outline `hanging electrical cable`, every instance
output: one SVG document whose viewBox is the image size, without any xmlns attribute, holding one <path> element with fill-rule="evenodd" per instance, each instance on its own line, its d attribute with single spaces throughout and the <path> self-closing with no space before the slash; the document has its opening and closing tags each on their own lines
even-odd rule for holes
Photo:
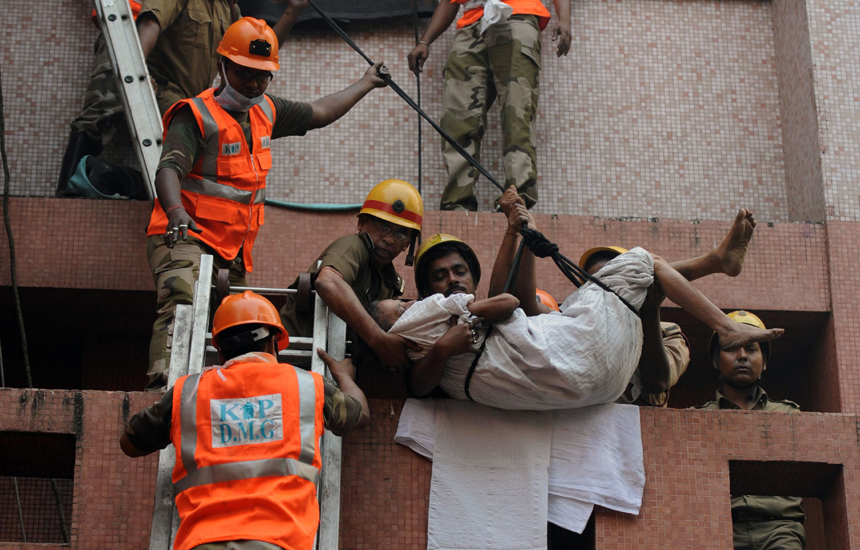
<svg viewBox="0 0 860 550">
<path fill-rule="evenodd" d="M 420 115 L 417 119 L 417 140 L 418 144 L 417 151 L 418 168 L 417 183 L 417 188 L 420 195 L 422 191 L 422 169 L 423 165 L 422 158 L 422 121 Z M 418 16 L 418 4 L 419 0 L 412 0 L 413 16 L 413 27 L 415 43 L 417 45 L 420 39 L 419 33 Z M 421 108 L 421 79 L 420 72 L 416 72 L 416 94 L 418 107 Z"/>
<path fill-rule="evenodd" d="M 27 387 L 32 389 L 33 385 L 29 359 L 29 353 L 17 280 L 17 267 L 14 240 L 9 214 L 10 176 L 5 139 L 5 117 L 2 90 L 2 70 L 0 70 L 0 156 L 2 160 L 4 177 L 3 208 L 4 222 L 9 246 L 11 278 L 11 285 L 21 340 Z M 65 544 L 70 543 L 58 487 L 55 480 L 51 477 L 50 482 L 54 496 L 60 521 L 61 533 Z M 18 497 L 17 480 L 15 486 L 17 499 Z M 20 499 L 18 499 L 19 513 L 20 515 Z"/>
</svg>

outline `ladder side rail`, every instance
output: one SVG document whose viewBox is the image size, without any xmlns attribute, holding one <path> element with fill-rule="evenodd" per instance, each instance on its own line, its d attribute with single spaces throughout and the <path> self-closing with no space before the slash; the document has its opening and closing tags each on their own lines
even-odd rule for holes
<svg viewBox="0 0 860 550">
<path fill-rule="evenodd" d="M 310 366 L 312 372 L 325 376 L 326 367 L 323 361 L 317 354 L 315 350 L 318 346 L 326 350 L 328 326 L 327 318 L 328 314 L 328 308 L 322 299 L 316 294 L 314 302 L 313 331 L 312 335 L 313 339 L 311 354 L 311 362 Z M 317 497 L 320 509 L 320 528 L 317 533 L 314 543 L 314 548 L 318 548 L 321 531 L 328 503 L 323 497 L 324 496 L 321 490 L 322 485 L 321 481 L 317 488 Z M 324 436 L 319 442 L 321 455 L 325 457 Z M 322 463 L 323 471 L 326 465 Z"/>
<path fill-rule="evenodd" d="M 174 513 L 174 507 L 172 479 L 172 473 L 175 463 L 175 448 L 171 445 L 159 452 L 155 498 L 149 550 L 166 550 L 171 547 L 174 531 L 171 526 Z M 188 354 L 190 345 L 192 322 L 192 306 L 179 304 L 176 308 L 174 326 L 174 335 L 172 347 L 168 381 L 168 389 L 173 387 L 177 379 L 187 374 L 188 364 Z"/>
<path fill-rule="evenodd" d="M 213 255 L 205 254 L 200 257 L 200 262 L 198 279 L 195 284 L 195 289 L 193 301 L 193 328 L 191 332 L 191 341 L 189 353 L 189 367 L 188 374 L 200 373 L 204 365 L 209 321 L 210 315 L 211 283 L 213 276 Z"/>
<path fill-rule="evenodd" d="M 137 158 L 150 200 L 154 200 L 156 196 L 155 185 L 155 175 L 161 153 L 163 129 L 160 113 L 150 79 L 136 27 L 129 4 L 127 0 L 94 0 L 101 28 L 111 60 L 126 118 Z"/>
<path fill-rule="evenodd" d="M 327 430 L 323 434 L 322 451 L 321 500 L 319 540 L 319 550 L 337 550 L 339 542 L 339 533 L 341 494 L 342 438 Z M 344 359 L 346 350 L 346 323 L 329 310 L 328 315 L 328 353 L 337 360 Z M 325 376 L 331 380 L 331 375 L 327 368 Z"/>
<path fill-rule="evenodd" d="M 214 259 L 212 255 L 205 254 L 200 256 L 200 264 L 193 299 L 192 324 L 189 350 L 188 369 L 187 374 L 198 374 L 202 372 L 206 357 L 206 343 L 209 326 L 211 290 L 211 283 L 213 279 Z M 174 505 L 171 528 L 172 533 L 168 550 L 173 550 L 176 534 L 179 527 L 180 519 Z"/>
</svg>

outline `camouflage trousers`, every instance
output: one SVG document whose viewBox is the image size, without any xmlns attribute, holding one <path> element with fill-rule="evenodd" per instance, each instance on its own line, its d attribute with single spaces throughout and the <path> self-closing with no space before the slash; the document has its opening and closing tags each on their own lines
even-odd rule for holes
<svg viewBox="0 0 860 550">
<path fill-rule="evenodd" d="M 89 82 L 86 90 L 82 112 L 71 123 L 71 131 L 76 132 L 84 132 L 94 140 L 99 140 L 106 146 L 115 135 L 117 123 L 124 124 L 122 100 L 118 91 L 119 81 L 114 75 L 109 53 L 103 36 L 100 32 L 96 40 L 94 48 L 94 59 Z M 159 87 L 156 96 L 161 115 L 176 102 L 186 97 L 177 87 L 168 84 Z"/>
<path fill-rule="evenodd" d="M 166 381 L 172 345 L 175 306 L 179 304 L 192 305 L 194 283 L 198 279 L 201 254 L 211 254 L 214 258 L 213 285 L 219 269 L 230 269 L 230 285 L 246 286 L 245 273 L 241 250 L 235 260 L 226 260 L 201 241 L 190 236 L 187 241 L 178 241 L 172 249 L 167 248 L 161 235 L 147 236 L 147 255 L 157 289 L 157 318 L 154 324 L 150 346 L 150 368 L 148 374 L 150 381 L 146 389 L 156 390 L 164 386 Z"/>
<path fill-rule="evenodd" d="M 503 159 L 506 188 L 514 184 L 529 208 L 537 202 L 536 178 L 537 174 L 535 124 L 538 102 L 541 43 L 537 17 L 513 15 L 509 20 L 490 26 L 484 34 L 480 34 L 480 21 L 457 30 L 444 72 L 443 113 L 440 126 L 474 157 L 479 158 L 482 139 L 485 133 L 488 110 L 498 96 L 500 106 L 503 138 Z M 478 210 L 474 186 L 479 174 L 453 147 L 443 140 L 442 149 L 448 180 L 442 196 L 441 209 L 457 209 Z"/>
<path fill-rule="evenodd" d="M 754 522 L 741 522 L 737 521 L 733 523 L 734 550 L 803 550 L 805 546 L 805 528 L 801 522 L 792 520 L 782 519 L 777 520 Z"/>
</svg>

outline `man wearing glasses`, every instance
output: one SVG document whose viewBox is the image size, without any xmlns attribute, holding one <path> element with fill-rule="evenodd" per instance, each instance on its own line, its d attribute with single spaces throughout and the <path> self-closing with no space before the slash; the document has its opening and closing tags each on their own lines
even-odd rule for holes
<svg viewBox="0 0 860 550">
<path fill-rule="evenodd" d="M 219 45 L 221 86 L 217 89 L 208 89 L 196 97 L 179 101 L 164 114 L 165 141 L 156 177 L 157 196 L 147 233 L 147 254 L 156 284 L 158 311 L 150 347 L 149 390 L 165 386 L 172 341 L 174 312 L 176 304 L 191 304 L 201 254 L 212 254 L 217 268 L 230 268 L 232 285 L 245 285 L 245 273 L 253 269 L 251 253 L 257 235 L 264 220 L 263 206 L 266 192 L 266 176 L 272 164 L 270 145 L 272 139 L 294 135 L 303 135 L 309 130 L 327 126 L 341 117 L 374 88 L 385 86 L 385 82 L 377 73 L 387 70 L 380 63 L 373 67 L 358 81 L 346 89 L 309 104 L 289 101 L 264 93 L 279 65 L 277 36 L 264 20 L 246 17 L 229 26 Z"/>
<path fill-rule="evenodd" d="M 341 237 L 329 245 L 309 268 L 310 278 L 317 293 L 333 312 L 344 320 L 351 329 L 371 347 L 380 360 L 392 370 L 401 369 L 409 365 L 405 349 L 417 347 L 403 338 L 383 331 L 364 308 L 373 301 L 396 298 L 403 293 L 404 283 L 392 264 L 397 257 L 415 242 L 423 222 L 423 201 L 416 188 L 403 180 L 386 180 L 375 186 L 368 195 L 358 216 L 356 234 Z M 296 295 L 288 295 L 286 303 L 280 311 L 282 322 L 291 336 L 310 336 L 312 331 L 312 311 L 300 311 Z M 291 287 L 299 288 L 301 277 Z M 411 265 L 411 251 L 407 258 L 407 264 Z"/>
</svg>

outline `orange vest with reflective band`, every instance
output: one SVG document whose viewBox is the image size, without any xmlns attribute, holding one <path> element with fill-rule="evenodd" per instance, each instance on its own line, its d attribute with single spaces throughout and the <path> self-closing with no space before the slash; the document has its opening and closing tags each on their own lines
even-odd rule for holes
<svg viewBox="0 0 860 550">
<path fill-rule="evenodd" d="M 132 12 L 133 18 L 136 22 L 141 10 L 141 4 L 134 0 L 129 0 L 129 4 Z M 91 15 L 91 18 L 94 24 L 98 28 L 100 28 L 100 22 L 98 16 L 98 12 L 94 9 Z"/>
<path fill-rule="evenodd" d="M 214 89 L 208 89 L 196 97 L 177 102 L 165 113 L 163 121 L 165 140 L 172 117 L 181 106 L 188 105 L 196 117 L 205 145 L 204 153 L 192 170 L 181 182 L 181 199 L 183 207 L 201 230 L 202 234 L 190 233 L 211 247 L 224 259 L 233 260 L 242 249 L 245 269 L 249 272 L 253 270 L 251 252 L 260 227 L 264 222 L 263 204 L 265 200 L 266 176 L 271 166 L 270 140 L 275 116 L 274 103 L 266 96 L 261 104 L 251 108 L 249 112 L 253 151 L 249 151 L 245 135 L 240 125 L 214 99 Z M 168 220 L 160 203 L 156 199 L 146 235 L 164 235 Z"/>
<path fill-rule="evenodd" d="M 175 550 L 187 550 L 209 542 L 236 540 L 255 540 L 267 542 L 288 550 L 312 550 L 319 522 L 319 507 L 316 494 L 321 465 L 319 441 L 323 434 L 324 385 L 321 376 L 291 366 L 274 362 L 243 362 L 239 361 L 217 372 L 210 370 L 200 375 L 189 375 L 178 380 L 174 387 L 170 437 L 176 450 L 176 464 L 172 475 L 176 506 L 181 522 L 175 538 Z"/>
<path fill-rule="evenodd" d="M 546 27 L 551 17 L 550 13 L 540 0 L 503 0 L 505 4 L 510 5 L 513 9 L 512 15 L 534 15 L 538 17 L 539 27 L 542 30 Z M 462 28 L 479 20 L 483 15 L 484 9 L 481 7 L 465 11 L 464 15 L 457 21 L 457 28 Z M 465 4 L 470 0 L 452 0 L 460 4 Z"/>
</svg>

